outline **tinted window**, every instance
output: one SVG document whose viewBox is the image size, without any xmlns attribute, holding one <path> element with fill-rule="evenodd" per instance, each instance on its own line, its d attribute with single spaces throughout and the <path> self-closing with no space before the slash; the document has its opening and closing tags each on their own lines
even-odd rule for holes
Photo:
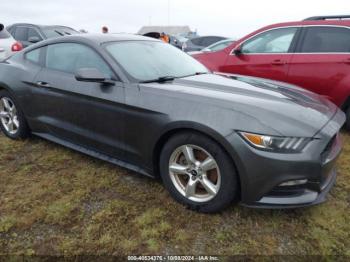
<svg viewBox="0 0 350 262">
<path fill-rule="evenodd" d="M 280 29 L 276 29 L 265 32 L 258 35 L 245 42 L 242 47 L 242 52 L 245 53 L 287 53 L 289 50 L 294 37 L 297 30 L 297 28 L 282 28 Z"/>
<path fill-rule="evenodd" d="M 107 78 L 111 78 L 113 74 L 109 67 L 101 57 L 92 49 L 86 46 L 80 44 L 72 43 L 63 43 L 61 44 L 56 44 L 48 46 L 47 51 L 46 61 L 46 65 L 48 68 L 74 74 L 78 69 L 85 68 L 95 68 L 101 71 Z"/>
<path fill-rule="evenodd" d="M 28 39 L 30 39 L 30 37 L 38 37 L 41 41 L 42 39 L 42 38 L 37 31 L 38 30 L 32 29 L 34 28 L 29 28 L 28 31 Z"/>
<path fill-rule="evenodd" d="M 4 30 L 0 31 L 0 39 L 5 39 L 10 37 L 9 31 L 8 33 L 7 30 L 3 29 Z"/>
<path fill-rule="evenodd" d="M 27 27 L 16 27 L 14 35 L 14 38 L 19 41 L 27 41 L 28 29 Z"/>
<path fill-rule="evenodd" d="M 208 46 L 213 44 L 217 42 L 222 40 L 224 38 L 216 37 L 206 37 L 205 39 L 204 37 L 201 43 L 202 46 Z"/>
<path fill-rule="evenodd" d="M 307 27 L 305 37 L 303 43 L 301 47 L 301 52 L 311 53 L 316 52 L 350 52 L 350 30 L 345 28 L 335 27 L 313 27 L 308 29 Z"/>
<path fill-rule="evenodd" d="M 177 48 L 165 43 L 149 41 L 136 41 L 134 42 L 128 41 L 126 42 L 118 42 L 110 44 L 106 47 L 107 50 L 111 55 L 123 68 L 130 76 L 140 81 L 151 80 L 167 76 L 178 77 L 182 77 L 195 74 L 201 72 L 207 72 L 207 69 L 197 61 Z"/>
<path fill-rule="evenodd" d="M 36 49 L 27 53 L 26 52 L 25 59 L 26 59 L 34 63 L 35 63 L 39 64 L 40 62 L 40 57 L 41 49 L 39 48 L 40 49 Z"/>
<path fill-rule="evenodd" d="M 196 38 L 189 40 L 190 41 L 195 45 L 201 45 L 203 38 Z"/>
</svg>

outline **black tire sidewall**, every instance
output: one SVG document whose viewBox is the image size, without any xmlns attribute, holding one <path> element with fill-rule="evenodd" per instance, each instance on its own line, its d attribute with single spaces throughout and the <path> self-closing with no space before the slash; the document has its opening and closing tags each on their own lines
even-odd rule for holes
<svg viewBox="0 0 350 262">
<path fill-rule="evenodd" d="M 179 202 L 187 206 L 191 209 L 207 213 L 217 212 L 225 208 L 234 200 L 237 195 L 238 191 L 237 176 L 234 164 L 232 160 L 222 148 L 220 145 L 210 138 L 200 133 L 192 132 L 182 132 L 170 138 L 163 148 L 160 158 L 160 174 L 166 188 L 172 196 Z M 192 201 L 183 196 L 175 187 L 169 175 L 169 161 L 171 155 L 175 149 L 186 144 L 190 144 L 198 146 L 204 149 L 213 156 L 219 167 L 221 176 L 221 183 L 219 191 L 215 197 L 209 201 L 201 203 Z"/>
<path fill-rule="evenodd" d="M 15 134 L 11 134 L 8 132 L 6 130 L 1 122 L 0 123 L 0 128 L 3 133 L 8 137 L 14 139 L 19 139 L 26 138 L 29 134 L 29 129 L 25 118 L 23 113 L 20 108 L 15 98 L 6 90 L 1 90 L 0 93 L 0 99 L 2 99 L 4 97 L 10 98 L 16 107 L 19 124 L 19 128 L 17 132 Z"/>
<path fill-rule="evenodd" d="M 347 108 L 345 112 L 346 116 L 346 120 L 345 127 L 347 131 L 350 131 L 350 107 L 348 108 Z"/>
</svg>

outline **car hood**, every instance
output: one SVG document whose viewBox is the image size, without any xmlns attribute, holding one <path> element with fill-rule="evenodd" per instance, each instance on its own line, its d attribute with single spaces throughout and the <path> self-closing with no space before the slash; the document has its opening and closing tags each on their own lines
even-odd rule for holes
<svg viewBox="0 0 350 262">
<path fill-rule="evenodd" d="M 190 99 L 195 97 L 197 102 L 206 103 L 234 111 L 235 113 L 247 116 L 249 123 L 242 123 L 242 131 L 256 132 L 263 131 L 271 135 L 295 136 L 306 137 L 312 137 L 330 121 L 336 113 L 338 109 L 334 104 L 319 95 L 289 84 L 263 79 L 243 76 L 227 75 L 205 74 L 178 79 L 162 85 L 168 90 L 176 91 L 178 93 L 186 93 L 186 98 Z"/>
</svg>

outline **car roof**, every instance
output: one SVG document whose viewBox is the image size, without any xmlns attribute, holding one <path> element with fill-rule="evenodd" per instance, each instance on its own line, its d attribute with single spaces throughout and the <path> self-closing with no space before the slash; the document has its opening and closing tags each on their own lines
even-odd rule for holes
<svg viewBox="0 0 350 262">
<path fill-rule="evenodd" d="M 50 44 L 70 42 L 74 42 L 91 43 L 95 45 L 101 45 L 105 43 L 111 42 L 128 41 L 154 41 L 161 42 L 158 40 L 153 38 L 130 34 L 95 34 L 87 33 L 85 34 L 78 34 L 59 37 L 46 40 L 40 42 L 36 44 L 30 46 L 25 49 L 29 51 L 36 48 Z"/>
<path fill-rule="evenodd" d="M 348 19 L 341 20 L 339 19 L 334 19 L 330 20 L 308 20 L 289 22 L 273 24 L 268 27 L 287 26 L 293 26 L 312 25 L 325 25 L 344 26 L 350 26 L 350 20 Z"/>
<path fill-rule="evenodd" d="M 290 22 L 277 23 L 266 26 L 259 29 L 241 38 L 236 42 L 239 43 L 257 34 L 270 29 L 278 28 L 282 27 L 305 26 L 339 26 L 350 27 L 350 20 L 348 19 L 333 19 L 329 20 L 306 20 Z"/>
<path fill-rule="evenodd" d="M 68 26 L 60 25 L 41 25 L 37 24 L 25 23 L 14 23 L 16 24 L 12 24 L 6 27 L 9 28 L 15 26 L 30 26 L 40 28 L 46 28 L 61 27 L 70 28 L 74 30 L 74 29 Z"/>
<path fill-rule="evenodd" d="M 107 42 L 128 41 L 138 41 L 136 40 L 143 41 L 159 41 L 159 40 L 149 37 L 139 35 L 129 34 L 108 34 L 94 33 L 96 34 L 90 33 L 86 33 L 88 34 L 81 34 L 69 36 L 62 37 L 57 39 L 60 39 L 62 42 L 62 40 L 72 38 L 70 39 L 83 40 L 89 40 L 94 42 L 98 44 L 102 44 Z"/>
</svg>

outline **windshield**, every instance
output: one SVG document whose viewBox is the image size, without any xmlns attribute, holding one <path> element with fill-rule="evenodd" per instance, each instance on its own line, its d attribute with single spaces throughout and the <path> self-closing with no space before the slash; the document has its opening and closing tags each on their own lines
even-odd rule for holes
<svg viewBox="0 0 350 262">
<path fill-rule="evenodd" d="M 156 41 L 127 41 L 123 42 L 113 42 L 105 47 L 110 54 L 130 76 L 138 81 L 147 81 L 159 78 L 172 76 L 173 77 L 178 78 L 201 73 L 207 73 L 208 71 L 204 66 L 188 55 L 180 50 L 168 44 Z"/>
<path fill-rule="evenodd" d="M 214 44 L 213 45 L 208 47 L 207 49 L 210 49 L 212 51 L 218 51 L 223 49 L 232 44 L 234 41 L 232 40 L 228 41 L 227 40 Z"/>
<path fill-rule="evenodd" d="M 45 34 L 47 38 L 53 38 L 68 35 L 77 34 L 78 32 L 73 29 L 72 29 L 68 27 L 47 27 L 42 29 L 43 33 Z"/>
</svg>

